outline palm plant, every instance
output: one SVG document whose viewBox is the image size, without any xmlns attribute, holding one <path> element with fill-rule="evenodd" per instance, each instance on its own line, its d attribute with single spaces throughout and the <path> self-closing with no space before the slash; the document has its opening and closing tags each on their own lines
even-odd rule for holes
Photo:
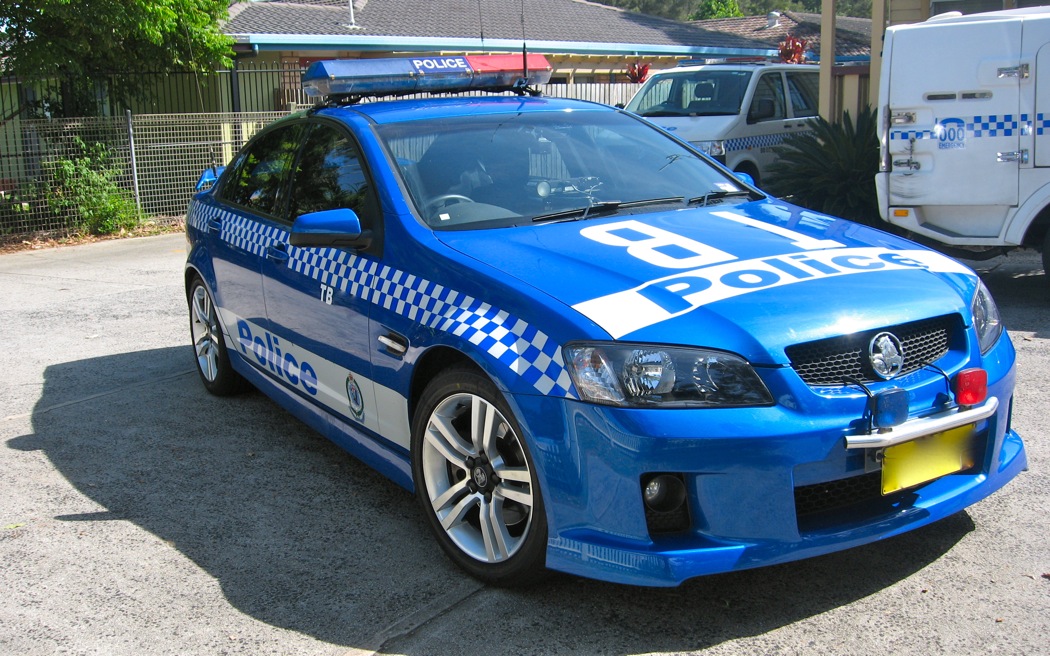
<svg viewBox="0 0 1050 656">
<path fill-rule="evenodd" d="M 810 131 L 787 137 L 781 147 L 779 160 L 771 167 L 767 187 L 770 192 L 807 208 L 871 225 L 880 223 L 874 179 L 878 169 L 879 153 L 876 112 L 865 108 L 859 114 L 855 125 L 848 111 L 844 115 L 841 123 L 830 123 L 820 116 L 812 119 Z"/>
</svg>

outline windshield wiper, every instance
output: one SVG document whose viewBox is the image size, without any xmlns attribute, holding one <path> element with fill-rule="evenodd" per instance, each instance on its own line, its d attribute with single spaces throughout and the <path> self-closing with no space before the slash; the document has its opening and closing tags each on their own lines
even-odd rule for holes
<svg viewBox="0 0 1050 656">
<path fill-rule="evenodd" d="M 578 214 L 581 221 L 596 213 L 606 213 L 624 209 L 653 205 L 670 204 L 676 204 L 685 202 L 685 197 L 678 196 L 676 197 L 666 197 L 623 202 L 619 201 L 605 201 L 597 202 L 587 207 L 571 209 L 538 216 L 533 218 L 533 222 L 538 222 L 576 217 Z"/>
<path fill-rule="evenodd" d="M 706 207 L 710 202 L 727 198 L 743 197 L 746 196 L 750 197 L 753 192 L 746 190 L 736 190 L 732 191 L 719 190 L 715 191 L 711 191 L 704 195 L 691 198 L 687 201 L 687 205 L 699 204 Z"/>
<path fill-rule="evenodd" d="M 536 216 L 531 220 L 534 222 L 539 222 L 573 218 L 579 215 L 579 219 L 585 219 L 595 213 L 602 213 L 616 211 L 621 205 L 621 201 L 614 200 L 596 202 L 584 207 L 570 209 Z"/>
<path fill-rule="evenodd" d="M 662 110 L 656 110 L 652 111 L 649 111 L 638 114 L 643 117 L 679 117 L 684 115 L 678 111 Z"/>
</svg>

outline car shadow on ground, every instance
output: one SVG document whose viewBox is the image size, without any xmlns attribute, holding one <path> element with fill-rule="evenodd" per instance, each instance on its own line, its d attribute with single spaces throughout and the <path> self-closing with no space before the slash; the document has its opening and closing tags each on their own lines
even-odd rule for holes
<svg viewBox="0 0 1050 656">
<path fill-rule="evenodd" d="M 615 653 L 693 650 L 770 630 L 848 604 L 897 583 L 937 559 L 974 528 L 965 512 L 929 527 L 876 544 L 799 563 L 698 579 L 673 590 L 641 589 L 560 576 L 519 592 L 480 587 L 451 565 L 431 539 L 413 496 L 338 449 L 256 392 L 224 400 L 206 394 L 193 370 L 188 346 L 128 353 L 49 366 L 32 419 L 33 433 L 10 440 L 11 448 L 41 451 L 78 491 L 106 510 L 56 518 L 76 523 L 124 519 L 159 537 L 217 580 L 231 605 L 255 619 L 339 645 L 376 648 L 371 642 L 380 630 L 460 589 L 464 598 L 447 612 L 491 613 L 502 620 L 472 627 L 479 649 L 494 644 L 529 653 L 579 651 Z M 470 632 L 442 637 L 446 620 L 405 635 L 394 634 L 386 644 L 405 653 L 440 653 L 443 645 L 470 646 Z"/>
</svg>

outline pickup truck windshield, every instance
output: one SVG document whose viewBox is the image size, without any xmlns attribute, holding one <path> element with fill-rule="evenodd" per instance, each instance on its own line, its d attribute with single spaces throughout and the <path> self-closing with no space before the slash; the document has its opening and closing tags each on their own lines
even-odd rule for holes
<svg viewBox="0 0 1050 656">
<path fill-rule="evenodd" d="M 680 71 L 657 75 L 650 79 L 627 105 L 626 109 L 644 117 L 689 116 L 722 116 L 740 114 L 742 101 L 753 71 L 723 70 Z"/>
</svg>

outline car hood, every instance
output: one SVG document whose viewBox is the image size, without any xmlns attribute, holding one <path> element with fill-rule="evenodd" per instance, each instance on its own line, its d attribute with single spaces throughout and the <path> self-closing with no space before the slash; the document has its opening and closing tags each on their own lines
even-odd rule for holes
<svg viewBox="0 0 1050 656">
<path fill-rule="evenodd" d="M 650 122 L 670 132 L 679 138 L 690 142 L 715 140 L 723 138 L 731 126 L 740 118 L 737 114 L 724 116 L 713 116 L 691 117 L 687 116 L 667 117 L 656 116 L 645 118 Z"/>
<path fill-rule="evenodd" d="M 970 302 L 977 284 L 976 274 L 953 259 L 886 233 L 774 201 L 759 202 L 483 231 L 453 231 L 436 233 L 447 246 L 524 282 L 567 307 L 555 308 L 545 299 L 551 311 L 565 313 L 571 308 L 601 328 L 579 339 L 603 338 L 652 343 L 697 345 L 737 352 L 755 363 L 786 364 L 785 348 L 789 345 L 958 312 L 968 319 Z"/>
</svg>

